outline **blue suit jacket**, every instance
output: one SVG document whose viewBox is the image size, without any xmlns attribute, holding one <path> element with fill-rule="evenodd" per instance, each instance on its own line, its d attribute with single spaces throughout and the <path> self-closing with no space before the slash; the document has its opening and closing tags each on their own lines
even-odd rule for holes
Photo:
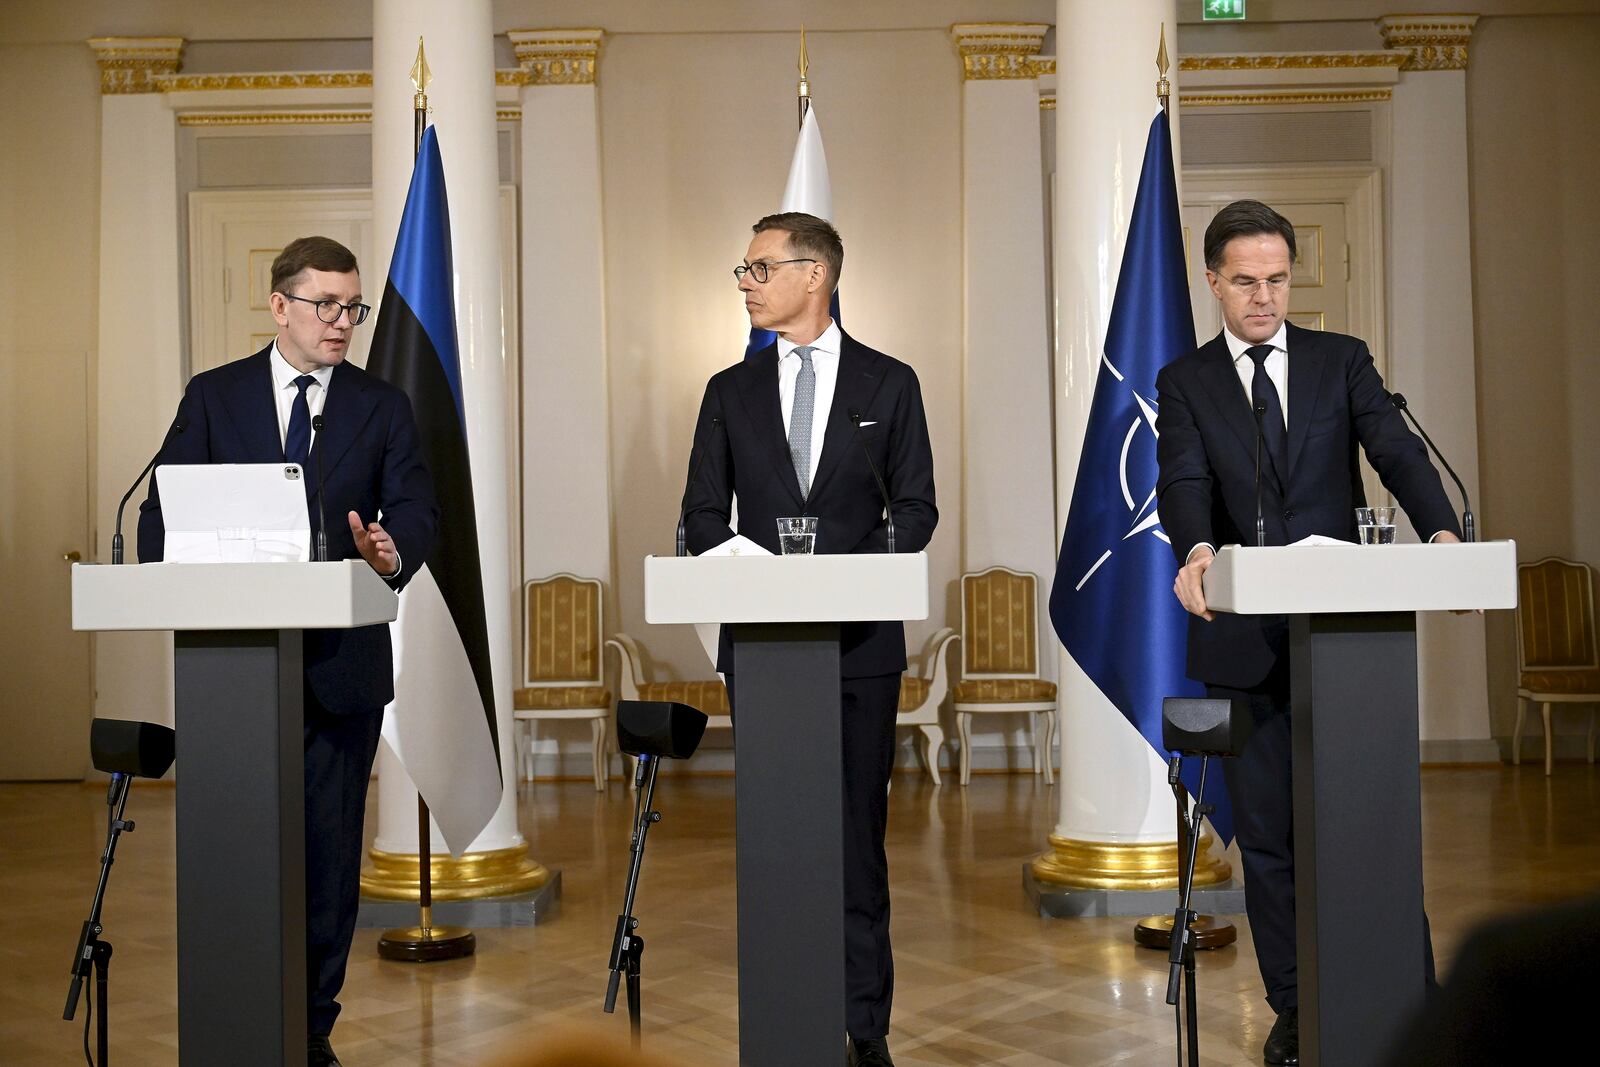
<svg viewBox="0 0 1600 1067">
<path fill-rule="evenodd" d="M 409 401 L 404 392 L 346 362 L 334 367 L 315 449 L 321 456 L 329 560 L 359 559 L 346 517 L 354 509 L 364 522 L 379 521 L 393 538 L 403 566 L 389 584 L 400 590 L 428 559 L 437 532 L 439 513 Z M 183 432 L 170 436 L 158 463 L 162 464 L 282 462 L 283 457 L 270 371 L 271 345 L 258 353 L 195 376 L 188 385 L 177 415 L 188 420 Z M 392 645 L 387 624 L 344 630 L 306 631 L 305 672 L 313 694 L 327 710 L 342 713 L 378 712 L 393 699 Z M 156 479 L 140 509 L 136 552 L 141 563 L 163 558 L 164 525 Z M 306 476 L 310 522 L 316 530 L 315 455 Z"/>
<path fill-rule="evenodd" d="M 1287 470 L 1279 471 L 1265 454 L 1262 461 L 1261 498 L 1267 545 L 1286 545 L 1313 534 L 1355 541 L 1354 508 L 1365 504 L 1357 451 L 1358 444 L 1424 540 L 1443 529 L 1461 535 L 1456 516 L 1423 444 L 1392 405 L 1365 343 L 1354 337 L 1299 328 L 1288 326 Z M 1181 566 L 1195 544 L 1255 544 L 1255 418 L 1221 333 L 1194 352 L 1171 362 L 1158 376 L 1159 515 Z M 1189 617 L 1188 674 L 1197 680 L 1230 688 L 1250 688 L 1263 681 L 1286 650 L 1287 630 L 1284 617 L 1220 614 L 1211 622 Z"/>
<path fill-rule="evenodd" d="M 843 336 L 832 408 L 821 425 L 823 447 L 807 498 L 801 495 L 786 436 L 779 397 L 777 343 L 710 378 L 694 435 L 705 461 L 696 474 L 698 454 L 690 457 L 690 478 L 685 495 L 687 541 L 690 550 L 700 554 L 730 538 L 731 498 L 738 496 L 739 533 L 777 554 L 777 517 L 819 516 L 815 553 L 883 553 L 888 545 L 882 498 L 862 450 L 870 451 L 892 502 L 898 553 L 920 552 L 927 546 L 937 522 L 931 447 L 919 383 L 912 367 Z M 841 626 L 841 672 L 844 679 L 900 673 L 907 667 L 902 622 L 857 622 Z M 731 647 L 725 627 L 719 650 L 718 671 L 733 670 Z M 864 428 L 857 431 L 850 413 L 859 413 Z"/>
</svg>

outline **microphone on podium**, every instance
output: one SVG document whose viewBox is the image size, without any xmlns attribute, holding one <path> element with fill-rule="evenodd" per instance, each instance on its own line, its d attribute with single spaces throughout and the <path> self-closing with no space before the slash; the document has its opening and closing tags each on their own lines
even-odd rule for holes
<svg viewBox="0 0 1600 1067">
<path fill-rule="evenodd" d="M 705 458 L 706 450 L 703 443 L 697 440 L 694 447 L 699 451 L 680 505 L 680 512 L 676 530 L 675 554 L 679 557 L 688 555 L 686 543 L 686 531 L 685 526 L 689 494 L 695 485 Z M 722 426 L 722 418 L 714 415 L 709 422 L 713 431 Z"/>
<path fill-rule="evenodd" d="M 851 408 L 848 415 L 855 428 L 854 436 L 859 440 L 868 465 L 883 501 L 886 520 L 887 542 L 887 550 L 889 554 L 895 554 L 895 530 L 889 494 L 877 469 L 865 440 L 861 438 L 862 417 L 859 409 Z"/>
<path fill-rule="evenodd" d="M 315 552 L 315 562 L 328 562 L 327 550 L 326 529 L 323 493 L 324 485 L 321 459 L 322 447 L 322 433 L 325 424 L 324 415 L 318 414 L 312 418 L 312 429 L 316 436 L 315 462 L 318 528 L 316 533 Z"/>
<path fill-rule="evenodd" d="M 1258 547 L 1265 547 L 1265 535 L 1261 488 L 1261 468 L 1262 450 L 1264 435 L 1263 420 L 1267 410 L 1266 402 L 1258 402 L 1254 408 L 1256 428 L 1255 471 L 1256 535 Z"/>
<path fill-rule="evenodd" d="M 1455 483 L 1462 498 L 1463 504 L 1462 524 L 1464 541 L 1469 543 L 1476 542 L 1475 518 L 1471 510 L 1467 492 L 1464 485 L 1412 413 L 1411 413 L 1404 395 L 1396 392 L 1389 395 L 1389 402 L 1405 415 L 1421 436 L 1431 451 Z"/>
<path fill-rule="evenodd" d="M 118 506 L 112 543 L 112 564 L 122 564 L 124 560 L 124 540 L 122 532 L 122 522 L 125 505 L 138 487 L 153 468 L 172 440 L 183 432 L 188 426 L 188 417 L 180 412 L 176 417 L 160 447 L 147 463 L 122 497 Z"/>
</svg>

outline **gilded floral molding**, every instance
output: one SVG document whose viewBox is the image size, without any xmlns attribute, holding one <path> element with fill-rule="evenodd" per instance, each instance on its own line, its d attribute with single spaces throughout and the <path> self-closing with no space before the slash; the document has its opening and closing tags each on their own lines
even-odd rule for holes
<svg viewBox="0 0 1600 1067">
<path fill-rule="evenodd" d="M 252 111 L 230 112 L 184 112 L 177 116 L 177 125 L 193 127 L 228 127 L 251 126 L 364 124 L 371 122 L 371 110 L 350 110 L 346 111 Z"/>
<path fill-rule="evenodd" d="M 514 46 L 520 67 L 516 84 L 537 86 L 560 85 L 591 85 L 596 83 L 599 53 L 605 32 L 600 29 L 554 29 L 550 30 L 514 30 L 507 33 Z"/>
<path fill-rule="evenodd" d="M 1465 70 L 1468 64 L 1468 47 L 1478 15 L 1463 14 L 1459 15 L 1394 15 L 1379 19 L 1377 24 L 1387 47 L 1404 51 L 1407 57 L 1402 69 L 1408 71 Z"/>
<path fill-rule="evenodd" d="M 1325 90 L 1306 92 L 1180 92 L 1179 98 L 1181 107 L 1274 106 L 1359 103 L 1388 101 L 1392 99 L 1392 90 L 1385 87 L 1380 89 Z"/>
<path fill-rule="evenodd" d="M 962 57 L 964 80 L 1035 79 L 1042 73 L 1037 58 L 1049 27 L 1044 24 L 1014 23 L 962 23 L 951 26 L 950 32 Z M 1053 58 L 1050 62 L 1050 72 L 1055 71 Z"/>
<path fill-rule="evenodd" d="M 1178 71 L 1250 71 L 1267 70 L 1399 68 L 1406 62 L 1406 54 L 1399 51 L 1340 51 L 1312 52 L 1185 55 L 1178 59 Z"/>
<path fill-rule="evenodd" d="M 157 91 L 156 82 L 161 76 L 174 74 L 180 65 L 185 39 L 180 37 L 96 37 L 86 42 L 94 52 L 101 75 L 101 91 L 103 95 L 136 94 Z"/>
<path fill-rule="evenodd" d="M 214 74 L 176 74 L 156 79 L 155 90 L 162 92 L 210 91 L 239 91 L 277 89 L 320 89 L 371 88 L 373 75 L 365 71 L 329 71 L 325 72 L 281 72 Z"/>
</svg>

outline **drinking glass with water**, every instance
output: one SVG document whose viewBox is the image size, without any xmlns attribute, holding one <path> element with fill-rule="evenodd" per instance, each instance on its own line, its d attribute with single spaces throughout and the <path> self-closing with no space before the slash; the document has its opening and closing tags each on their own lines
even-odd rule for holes
<svg viewBox="0 0 1600 1067">
<path fill-rule="evenodd" d="M 1395 521 L 1395 508 L 1391 506 L 1355 508 L 1359 543 L 1365 545 L 1381 545 L 1394 543 L 1396 530 Z"/>
<path fill-rule="evenodd" d="M 818 519 L 814 516 L 777 518 L 780 548 L 782 555 L 808 555 L 813 554 Z"/>
</svg>

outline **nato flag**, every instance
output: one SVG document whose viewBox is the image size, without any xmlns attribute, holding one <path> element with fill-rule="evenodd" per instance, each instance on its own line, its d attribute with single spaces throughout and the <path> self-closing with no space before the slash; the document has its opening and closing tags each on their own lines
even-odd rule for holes
<svg viewBox="0 0 1600 1067">
<path fill-rule="evenodd" d="M 1165 696 L 1201 696 L 1204 688 L 1185 676 L 1186 615 L 1172 592 L 1175 569 L 1171 546 L 1157 516 L 1156 375 L 1165 364 L 1194 350 L 1195 342 L 1185 265 L 1185 251 L 1175 183 L 1168 116 L 1163 109 L 1152 121 L 1050 601 L 1051 620 L 1065 648 L 1099 689 L 1162 757 L 1162 701 Z M 1213 787 L 1205 799 L 1217 807 L 1211 821 L 1225 842 L 1232 839 L 1232 818 L 1225 791 Z M 1199 763 L 1190 759 L 1183 770 L 1191 795 L 1198 786 Z"/>
</svg>

